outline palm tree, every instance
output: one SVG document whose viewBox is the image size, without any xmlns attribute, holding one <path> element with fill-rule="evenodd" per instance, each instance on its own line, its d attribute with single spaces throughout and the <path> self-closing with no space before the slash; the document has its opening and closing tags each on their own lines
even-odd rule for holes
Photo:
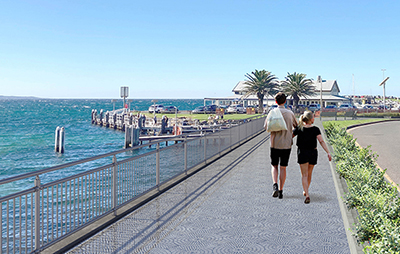
<svg viewBox="0 0 400 254">
<path fill-rule="evenodd" d="M 283 81 L 281 85 L 284 93 L 288 96 L 292 97 L 294 101 L 294 108 L 297 110 L 300 97 L 305 97 L 315 95 L 315 87 L 313 84 L 312 80 L 306 78 L 306 74 L 298 73 L 294 72 L 293 74 L 288 73 L 287 78 L 286 76 L 285 81 Z"/>
<path fill-rule="evenodd" d="M 278 86 L 276 81 L 277 77 L 271 74 L 272 73 L 265 70 L 258 71 L 257 69 L 250 74 L 248 72 L 245 76 L 248 80 L 245 81 L 246 86 L 244 90 L 245 94 L 244 97 L 247 97 L 252 94 L 256 95 L 258 99 L 259 108 L 259 112 L 262 113 L 263 111 L 263 106 L 264 96 L 273 95 L 277 93 L 277 86 Z"/>
</svg>

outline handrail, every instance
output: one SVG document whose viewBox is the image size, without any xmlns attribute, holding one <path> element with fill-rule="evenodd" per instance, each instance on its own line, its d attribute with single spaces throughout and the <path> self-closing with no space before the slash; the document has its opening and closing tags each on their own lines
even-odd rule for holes
<svg viewBox="0 0 400 254">
<path fill-rule="evenodd" d="M 182 139 L 187 135 L 181 135 L 165 139 L 161 141 L 155 141 L 140 145 L 107 153 L 71 162 L 60 165 L 54 166 L 47 168 L 14 176 L 8 178 L 0 179 L 0 185 L 1 185 L 16 181 L 31 177 L 33 177 L 54 171 L 73 166 L 104 158 L 131 151 L 139 149 L 143 147 L 154 145 L 168 141 L 173 141 L 178 138 Z M 259 118 L 261 116 L 255 116 L 244 120 L 250 120 Z"/>
<path fill-rule="evenodd" d="M 107 216 L 111 216 L 111 220 L 117 216 L 117 212 L 125 211 L 133 202 L 139 202 L 145 193 L 157 194 L 178 179 L 192 173 L 228 152 L 250 138 L 262 132 L 265 115 L 260 115 L 245 120 L 230 128 L 207 134 L 197 138 L 189 139 L 183 135 L 173 137 L 161 141 L 157 141 L 88 158 L 0 180 L 0 184 L 8 183 L 30 177 L 35 177 L 34 185 L 25 190 L 10 194 L 0 198 L 2 217 L 2 227 L 0 231 L 0 239 L 3 239 L 0 253 L 7 252 L 20 253 L 37 252 L 58 244 L 63 245 L 63 240 L 84 228 Z M 57 170 L 81 164 L 112 156 L 112 163 L 107 163 L 92 165 L 90 169 L 43 184 L 40 175 Z M 138 149 L 150 145 L 157 145 L 157 148 L 148 152 L 117 160 L 116 155 Z M 160 148 L 160 143 L 173 140 L 180 140 L 184 142 Z"/>
</svg>

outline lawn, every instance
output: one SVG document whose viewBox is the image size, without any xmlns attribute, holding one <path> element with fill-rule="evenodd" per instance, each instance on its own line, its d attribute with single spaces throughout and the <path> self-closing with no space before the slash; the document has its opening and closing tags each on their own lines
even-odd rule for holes
<svg viewBox="0 0 400 254">
<path fill-rule="evenodd" d="M 335 121 L 324 121 L 323 124 L 324 128 L 327 128 L 327 125 L 332 124 L 337 126 L 341 128 L 345 128 L 349 126 L 355 125 L 368 123 L 372 122 L 383 121 L 390 120 L 388 119 L 356 119 L 358 120 L 353 120 Z"/>
</svg>

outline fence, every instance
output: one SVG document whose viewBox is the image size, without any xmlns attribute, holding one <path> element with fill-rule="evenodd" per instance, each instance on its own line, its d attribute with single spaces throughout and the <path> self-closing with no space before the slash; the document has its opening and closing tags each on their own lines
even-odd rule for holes
<svg viewBox="0 0 400 254">
<path fill-rule="evenodd" d="M 150 193 L 156 194 L 168 187 L 171 181 L 187 176 L 259 133 L 263 130 L 264 116 L 258 116 L 240 122 L 237 126 L 189 140 L 186 136 L 179 136 L 174 139 L 155 142 L 94 157 L 21 175 L 0 180 L 0 185 L 12 183 L 20 180 L 34 177 L 34 185 L 30 188 L 0 198 L 2 217 L 2 226 L 0 234 L 1 246 L 0 253 L 37 253 L 48 250 L 58 244 L 63 245 L 63 241 L 97 222 L 120 215 L 135 203 Z M 89 169 L 81 173 L 43 184 L 40 182 L 44 174 L 102 159 L 112 157 L 112 163 Z M 156 149 L 147 153 L 118 160 L 116 155 L 143 148 L 150 145 L 156 146 Z M 160 147 L 161 142 L 176 140 L 182 141 L 170 146 Z"/>
</svg>

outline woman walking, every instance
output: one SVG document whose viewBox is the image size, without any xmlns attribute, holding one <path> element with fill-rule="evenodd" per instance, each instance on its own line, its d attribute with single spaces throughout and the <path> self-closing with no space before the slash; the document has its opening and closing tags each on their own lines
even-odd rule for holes
<svg viewBox="0 0 400 254">
<path fill-rule="evenodd" d="M 326 152 L 328 156 L 330 162 L 332 158 L 326 145 L 321 135 L 319 128 L 313 125 L 314 121 L 314 114 L 310 111 L 305 111 L 303 115 L 300 116 L 299 122 L 299 126 L 294 129 L 293 134 L 294 136 L 297 135 L 297 141 L 296 145 L 298 146 L 298 162 L 300 166 L 302 176 L 303 194 L 306 198 L 304 202 L 306 204 L 310 203 L 309 188 L 311 181 L 313 169 L 317 162 L 318 155 L 317 150 L 317 140 Z"/>
</svg>

